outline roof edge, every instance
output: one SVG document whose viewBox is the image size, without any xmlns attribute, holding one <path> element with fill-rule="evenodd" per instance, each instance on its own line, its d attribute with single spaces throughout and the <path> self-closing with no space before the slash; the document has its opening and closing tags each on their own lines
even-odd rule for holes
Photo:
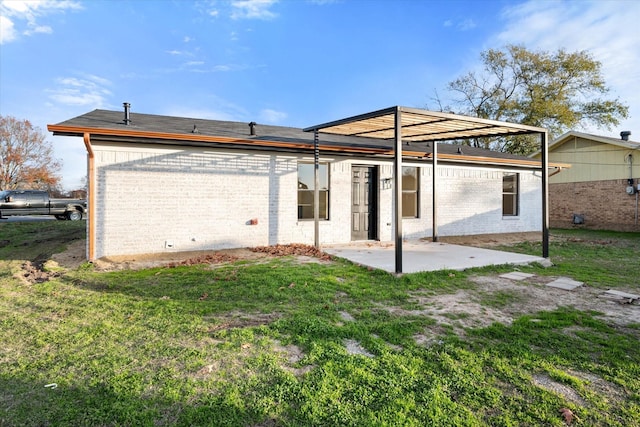
<svg viewBox="0 0 640 427">
<path fill-rule="evenodd" d="M 86 134 L 98 136 L 106 136 L 132 138 L 152 138 L 170 141 L 177 141 L 207 143 L 229 144 L 280 149 L 295 149 L 307 151 L 311 151 L 315 148 L 312 143 L 302 143 L 248 139 L 205 135 L 181 134 L 141 131 L 126 129 L 100 129 L 59 125 L 48 125 L 47 129 L 55 135 L 75 136 L 80 137 Z M 437 158 L 444 161 L 468 163 L 469 164 L 526 167 L 541 168 L 541 162 L 532 160 L 505 159 L 481 156 L 469 156 L 457 154 L 449 154 L 439 153 Z M 393 156 L 394 150 L 385 148 L 340 146 L 320 144 L 320 150 L 325 152 L 385 156 Z M 420 151 L 403 150 L 403 156 L 423 158 L 429 158 L 432 156 Z M 549 167 L 564 168 L 570 168 L 571 164 L 553 163 Z"/>
<path fill-rule="evenodd" d="M 571 130 L 558 137 L 548 145 L 549 152 L 565 143 L 568 138 L 577 137 L 623 148 L 631 150 L 640 150 L 640 142 L 619 140 L 615 138 L 580 132 Z M 529 155 L 529 157 L 533 157 L 540 155 L 541 151 L 537 149 L 537 151 Z"/>
</svg>

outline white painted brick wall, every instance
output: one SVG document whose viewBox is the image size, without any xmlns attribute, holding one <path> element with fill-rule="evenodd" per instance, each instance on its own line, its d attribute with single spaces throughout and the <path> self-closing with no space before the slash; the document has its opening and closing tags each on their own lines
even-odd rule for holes
<svg viewBox="0 0 640 427">
<path fill-rule="evenodd" d="M 439 166 L 437 180 L 438 185 L 437 200 L 437 224 L 439 236 L 467 235 L 514 232 L 540 231 L 542 226 L 541 201 L 542 203 L 541 180 L 530 171 L 507 171 L 505 172 L 520 172 L 520 214 L 516 217 L 502 217 L 502 180 L 503 172 L 487 168 L 467 168 L 452 166 Z M 421 168 L 420 219 L 403 219 L 403 237 L 408 238 L 432 237 L 432 167 Z"/>
<path fill-rule="evenodd" d="M 94 143 L 97 181 L 95 214 L 96 226 L 96 257 L 119 255 L 243 247 L 291 243 L 314 244 L 314 222 L 297 220 L 297 164 L 299 160 L 310 161 L 310 157 L 250 151 L 237 152 L 191 148 L 163 148 Z M 441 236 L 541 230 L 541 179 L 530 172 L 520 172 L 521 198 L 521 216 L 514 218 L 502 218 L 502 172 L 486 168 L 468 168 L 440 166 L 438 176 L 439 190 L 438 231 Z M 378 164 L 378 184 L 385 178 L 392 178 L 393 161 L 374 162 L 370 159 L 323 157 L 321 161 L 330 163 L 330 220 L 320 222 L 320 244 L 343 243 L 351 240 L 351 165 Z M 421 166 L 420 218 L 403 220 L 404 238 L 432 237 L 431 165 L 406 163 Z M 393 204 L 393 184 L 391 189 L 378 189 L 378 232 L 380 241 L 391 241 L 394 235 Z M 166 248 L 166 242 L 173 243 L 173 248 Z M 249 224 L 252 219 L 257 219 L 257 225 Z"/>
</svg>

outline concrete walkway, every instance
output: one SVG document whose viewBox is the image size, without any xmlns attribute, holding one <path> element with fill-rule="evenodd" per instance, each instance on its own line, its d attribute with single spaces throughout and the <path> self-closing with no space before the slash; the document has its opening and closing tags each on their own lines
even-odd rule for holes
<svg viewBox="0 0 640 427">
<path fill-rule="evenodd" d="M 450 270 L 464 270 L 470 268 L 494 265 L 510 264 L 519 265 L 537 262 L 546 265 L 550 265 L 550 261 L 540 256 L 534 256 L 473 247 L 436 242 L 424 241 L 404 241 L 403 246 L 403 273 L 412 273 L 425 271 Z M 322 250 L 332 255 L 347 259 L 358 264 L 395 273 L 395 249 L 393 243 L 368 241 L 366 242 L 355 242 L 348 244 L 323 246 Z"/>
</svg>

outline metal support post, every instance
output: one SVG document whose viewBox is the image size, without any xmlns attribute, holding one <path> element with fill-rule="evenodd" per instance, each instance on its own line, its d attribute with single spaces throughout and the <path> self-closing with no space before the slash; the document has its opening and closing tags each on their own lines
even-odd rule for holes
<svg viewBox="0 0 640 427">
<path fill-rule="evenodd" d="M 432 238 L 433 243 L 438 241 L 438 237 L 437 206 L 438 206 L 437 199 L 437 192 L 438 194 L 437 185 L 437 143 L 435 140 L 433 143 L 432 174 Z"/>
<path fill-rule="evenodd" d="M 547 132 L 539 134 L 541 135 L 541 158 L 542 166 L 541 164 L 542 172 L 541 176 L 542 178 L 542 254 L 543 258 L 549 258 L 549 209 L 548 186 L 548 143 L 547 145 L 548 136 Z"/>
<path fill-rule="evenodd" d="M 396 107 L 395 114 L 395 134 L 394 167 L 395 197 L 395 273 L 402 273 L 403 262 L 402 261 L 402 129 L 401 112 L 400 107 Z"/>
<path fill-rule="evenodd" d="M 314 132 L 314 245 L 316 249 L 320 249 L 319 234 L 319 134 L 317 128 Z"/>
</svg>

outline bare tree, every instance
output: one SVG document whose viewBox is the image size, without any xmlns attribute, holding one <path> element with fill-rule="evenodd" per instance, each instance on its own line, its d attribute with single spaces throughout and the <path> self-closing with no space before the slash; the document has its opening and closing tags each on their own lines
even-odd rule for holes
<svg viewBox="0 0 640 427">
<path fill-rule="evenodd" d="M 18 188 L 41 189 L 56 188 L 61 180 L 58 174 L 61 168 L 61 162 L 54 158 L 52 144 L 46 141 L 46 137 L 39 128 L 35 127 L 27 120 L 21 120 L 8 116 L 0 116 L 0 189 L 14 189 Z"/>
</svg>

